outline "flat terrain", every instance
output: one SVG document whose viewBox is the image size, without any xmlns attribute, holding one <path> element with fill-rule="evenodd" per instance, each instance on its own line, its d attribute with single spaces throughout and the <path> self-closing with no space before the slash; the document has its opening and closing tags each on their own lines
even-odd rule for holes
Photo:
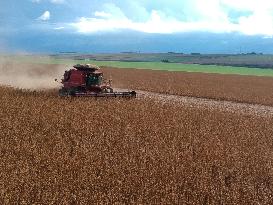
<svg viewBox="0 0 273 205">
<path fill-rule="evenodd" d="M 28 88 L 33 90 L 16 89 L 0 85 L 0 204 L 115 204 L 273 204 L 273 176 L 272 172 L 273 154 L 272 150 L 273 146 L 273 107 L 263 105 L 273 105 L 272 86 L 273 78 L 193 73 L 180 73 L 131 69 L 102 68 L 107 77 L 111 77 L 116 88 L 141 90 L 137 99 L 123 99 L 60 98 L 56 96 L 58 84 L 53 81 L 68 67 L 60 65 L 21 64 L 6 62 L 1 64 L 0 84 L 21 88 Z"/>
<path fill-rule="evenodd" d="M 177 104 L 193 107 L 205 109 L 214 110 L 215 112 L 220 111 L 226 111 L 239 114 L 248 115 L 255 115 L 259 117 L 273 117 L 273 107 L 269 106 L 265 106 L 257 104 L 240 103 L 229 101 L 218 100 L 202 98 L 192 97 L 181 96 L 177 95 L 163 94 L 138 90 L 136 90 L 137 94 L 138 94 L 137 97 L 141 99 L 151 99 L 159 103 L 168 104 L 179 103 Z M 126 89 L 117 89 L 122 91 L 126 91 Z"/>
<path fill-rule="evenodd" d="M 78 203 L 91 204 L 95 203 L 104 204 L 122 203 L 155 204 L 269 204 L 273 202 L 272 196 L 273 184 L 272 167 L 273 159 L 272 152 L 273 118 L 269 116 L 260 116 L 249 114 L 235 113 L 185 105 L 178 102 L 163 104 L 157 101 L 146 99 L 121 100 L 115 99 L 99 100 L 84 98 L 77 99 L 69 98 L 57 98 L 54 90 L 50 91 L 31 92 L 1 87 L 0 110 L 0 204 L 16 204 L 20 203 L 29 204 L 71 204 Z"/>
<path fill-rule="evenodd" d="M 106 67 L 102 67 L 106 77 L 113 79 L 113 86 L 117 88 L 125 88 L 159 93 L 212 99 L 255 104 L 259 104 L 273 106 L 273 78 L 269 77 L 244 76 L 236 75 L 224 75 L 197 73 L 179 72 L 172 72 L 132 69 L 121 69 Z M 45 88 L 56 88 L 61 85 L 54 81 L 55 78 L 60 79 L 65 70 L 72 67 L 63 65 L 34 64 L 8 62 L 0 64 L 0 71 L 3 75 L 0 75 L 0 81 L 2 84 L 9 85 L 20 88 L 40 89 Z"/>
<path fill-rule="evenodd" d="M 219 64 L 195 62 L 188 61 L 165 63 L 160 61 L 147 61 L 143 62 L 135 61 L 119 61 L 112 57 L 107 60 L 95 60 L 91 58 L 83 59 L 74 58 L 71 56 L 66 57 L 52 56 L 31 56 L 12 56 L 6 57 L 0 56 L 0 62 L 4 60 L 4 61 L 8 60 L 14 62 L 22 63 L 51 64 L 55 64 L 64 65 L 66 64 L 73 65 L 78 63 L 81 64 L 87 63 L 94 64 L 101 66 L 123 68 L 131 68 L 157 70 L 167 71 L 186 72 L 214 73 L 223 74 L 235 74 L 239 75 L 262 76 L 273 76 L 273 65 L 262 69 L 257 66 L 251 64 L 251 68 L 243 65 L 232 66 L 229 64 Z M 268 61 L 271 61 L 271 57 L 269 57 Z"/>
<path fill-rule="evenodd" d="M 175 72 L 153 71 L 149 70 L 127 69 L 128 70 L 105 67 L 103 67 L 106 76 L 113 79 L 113 86 L 120 88 L 127 88 L 167 94 L 182 95 L 182 96 L 197 97 L 238 102 L 257 104 L 269 105 L 273 106 L 273 78 L 269 77 L 258 77 L 250 76 L 228 75 L 207 74 L 199 73 Z"/>
<path fill-rule="evenodd" d="M 107 61 L 112 61 L 135 62 L 158 62 L 165 61 L 173 63 L 197 64 L 206 65 L 220 65 L 241 67 L 262 68 L 273 68 L 273 55 L 257 53 L 233 54 L 200 54 L 196 53 L 194 54 L 190 54 L 174 53 L 170 52 L 168 53 L 137 53 L 103 54 L 60 54 L 54 55 L 55 58 L 62 59 L 73 59 L 77 60 L 84 59 L 82 60 L 90 59 L 88 60 Z"/>
</svg>

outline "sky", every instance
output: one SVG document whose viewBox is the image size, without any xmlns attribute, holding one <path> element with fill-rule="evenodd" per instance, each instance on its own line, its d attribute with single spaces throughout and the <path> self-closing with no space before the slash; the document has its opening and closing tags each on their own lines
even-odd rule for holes
<svg viewBox="0 0 273 205">
<path fill-rule="evenodd" d="M 184 37 L 192 33 L 199 33 L 200 38 L 196 35 L 198 41 L 206 36 L 212 44 L 214 42 L 208 36 L 210 33 L 214 39 L 216 34 L 216 36 L 223 36 L 221 42 L 217 42 L 221 47 L 221 43 L 228 43 L 235 36 L 240 36 L 240 38 L 251 39 L 266 41 L 271 45 L 273 34 L 273 1 L 266 0 L 160 0 L 155 1 L 147 0 L 19 0 L 0 0 L 0 49 L 24 50 L 40 50 L 36 44 L 40 43 L 41 50 L 56 51 L 56 47 L 66 47 L 64 40 L 65 39 L 75 46 L 66 49 L 77 49 L 75 38 L 82 47 L 85 41 L 95 41 L 103 36 L 112 41 L 116 41 L 119 36 L 126 39 L 127 50 L 136 38 L 140 48 L 142 39 L 146 40 L 145 48 L 148 39 L 154 39 L 163 38 L 158 42 L 164 42 L 164 38 L 169 40 L 173 38 L 185 41 Z M 101 42 L 99 51 L 103 52 L 103 45 Z M 163 43 L 162 47 L 166 46 L 165 50 L 172 50 Z M 253 49 L 265 45 L 256 45 Z M 95 42 L 91 45 L 99 46 Z M 35 49 L 30 48 L 32 43 Z M 135 38 L 128 38 L 133 35 Z"/>
</svg>

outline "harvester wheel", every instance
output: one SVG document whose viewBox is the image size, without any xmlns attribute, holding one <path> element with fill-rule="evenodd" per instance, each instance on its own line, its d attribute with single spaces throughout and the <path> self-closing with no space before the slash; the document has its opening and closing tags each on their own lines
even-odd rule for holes
<svg viewBox="0 0 273 205">
<path fill-rule="evenodd" d="M 69 90 L 69 96 L 76 96 L 76 94 L 75 90 L 71 90 L 70 92 Z"/>
<path fill-rule="evenodd" d="M 59 96 L 64 97 L 69 95 L 68 91 L 65 89 L 63 88 L 59 90 Z"/>
<path fill-rule="evenodd" d="M 76 95 L 76 91 L 74 90 L 72 90 L 63 88 L 59 90 L 59 96 L 64 97 L 71 96 L 75 96 Z"/>
</svg>

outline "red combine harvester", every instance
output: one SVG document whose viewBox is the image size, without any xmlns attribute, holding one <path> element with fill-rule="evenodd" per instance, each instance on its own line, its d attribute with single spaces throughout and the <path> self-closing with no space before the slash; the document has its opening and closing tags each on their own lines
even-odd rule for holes
<svg viewBox="0 0 273 205">
<path fill-rule="evenodd" d="M 59 96 L 72 96 L 79 97 L 83 96 L 92 97 L 136 97 L 136 91 L 124 92 L 114 92 L 111 86 L 111 82 L 106 82 L 104 78 L 103 79 L 103 74 L 99 67 L 94 65 L 87 64 L 83 65 L 82 64 L 78 64 L 72 67 L 75 68 L 64 72 L 64 76 L 61 82 L 63 86 L 59 91 Z"/>
</svg>

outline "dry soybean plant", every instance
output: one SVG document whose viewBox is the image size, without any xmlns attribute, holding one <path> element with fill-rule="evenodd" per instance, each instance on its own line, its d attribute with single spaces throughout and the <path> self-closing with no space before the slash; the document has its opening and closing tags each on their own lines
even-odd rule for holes
<svg viewBox="0 0 273 205">
<path fill-rule="evenodd" d="M 75 98 L 59 98 L 51 91 L 33 92 L 0 87 L 0 204 L 7 204 L 126 204 L 272 204 L 273 181 L 272 170 L 273 156 L 272 149 L 273 119 L 252 116 L 184 106 L 177 104 L 162 104 L 151 100 L 135 99 L 131 100 Z"/>
<path fill-rule="evenodd" d="M 104 67 L 104 72 L 113 79 L 113 82 L 116 87 L 124 88 L 128 88 L 162 93 L 198 97 L 209 98 L 213 99 L 249 103 L 260 104 L 273 106 L 273 77 L 267 77 L 244 76 L 234 75 L 209 74 L 201 73 L 173 72 L 147 70 L 129 69 L 121 69 Z"/>
</svg>

